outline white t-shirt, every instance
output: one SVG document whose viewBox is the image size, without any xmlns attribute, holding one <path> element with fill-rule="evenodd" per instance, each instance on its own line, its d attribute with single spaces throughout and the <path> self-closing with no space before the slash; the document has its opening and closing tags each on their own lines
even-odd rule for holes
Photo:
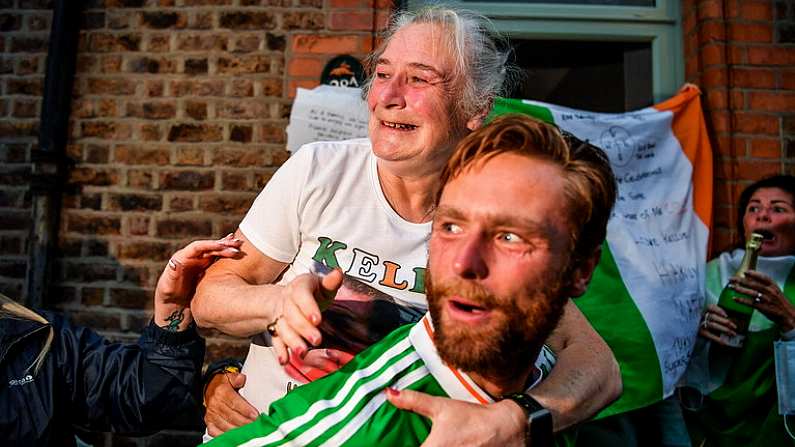
<svg viewBox="0 0 795 447">
<path fill-rule="evenodd" d="M 431 228 L 430 222 L 419 224 L 409 222 L 400 217 L 387 202 L 379 183 L 375 159 L 368 138 L 340 142 L 318 142 L 303 146 L 280 168 L 259 195 L 240 225 L 241 231 L 256 248 L 274 260 L 290 264 L 279 283 L 286 283 L 298 275 L 309 272 L 314 261 L 333 267 L 339 266 L 345 273 L 396 298 L 399 304 L 427 307 L 424 291 L 424 281 L 427 258 L 427 243 Z M 274 368 L 274 358 L 270 348 L 252 344 L 243 371 L 248 377 L 241 394 L 261 411 L 265 411 L 269 402 L 288 390 L 282 389 L 283 371 L 278 366 Z"/>
<path fill-rule="evenodd" d="M 344 272 L 406 303 L 425 306 L 424 279 L 427 256 L 426 244 L 430 234 L 431 222 L 418 224 L 405 221 L 389 205 L 381 189 L 369 140 L 358 139 L 349 141 L 312 143 L 302 147 L 278 170 L 259 195 L 240 225 L 240 229 L 256 248 L 274 260 L 291 264 L 279 283 L 287 283 L 296 276 L 310 271 L 313 259 L 332 267 L 339 266 Z"/>
</svg>

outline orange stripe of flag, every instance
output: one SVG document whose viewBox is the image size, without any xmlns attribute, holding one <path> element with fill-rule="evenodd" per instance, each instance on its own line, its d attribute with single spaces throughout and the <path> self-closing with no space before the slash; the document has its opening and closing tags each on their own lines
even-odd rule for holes
<svg viewBox="0 0 795 447">
<path fill-rule="evenodd" d="M 696 214 L 707 227 L 711 229 L 712 215 L 712 186 L 713 174 L 712 153 L 700 102 L 700 90 L 694 84 L 686 84 L 677 95 L 653 107 L 660 111 L 669 111 L 673 112 L 672 130 L 693 167 L 693 200 Z"/>
</svg>

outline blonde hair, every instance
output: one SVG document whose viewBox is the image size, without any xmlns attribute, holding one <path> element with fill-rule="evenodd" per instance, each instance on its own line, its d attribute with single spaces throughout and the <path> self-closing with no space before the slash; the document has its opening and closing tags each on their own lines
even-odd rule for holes
<svg viewBox="0 0 795 447">
<path fill-rule="evenodd" d="M 22 305 L 0 293 L 0 319 L 11 319 L 35 321 L 46 325 L 50 325 L 48 320 L 32 310 Z M 44 361 L 44 360 L 50 349 L 54 336 L 54 329 L 50 326 L 48 336 L 38 355 L 25 371 L 26 373 L 33 369 L 35 374 L 37 374 Z"/>
<path fill-rule="evenodd" d="M 510 114 L 499 117 L 465 137 L 456 147 L 440 177 L 441 184 L 436 203 L 447 183 L 479 162 L 483 162 L 502 153 L 513 153 L 530 157 L 540 157 L 553 163 L 561 169 L 565 185 L 563 191 L 568 200 L 568 209 L 571 222 L 571 239 L 572 251 L 576 261 L 587 259 L 605 240 L 607 224 L 617 195 L 617 185 L 607 156 L 602 150 L 567 133 L 563 133 L 554 126 L 525 115 Z"/>
</svg>

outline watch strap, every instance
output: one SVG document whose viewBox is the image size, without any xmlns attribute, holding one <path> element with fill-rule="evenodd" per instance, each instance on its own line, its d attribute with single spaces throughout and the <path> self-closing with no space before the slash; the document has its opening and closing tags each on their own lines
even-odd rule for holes
<svg viewBox="0 0 795 447">
<path fill-rule="evenodd" d="M 535 447 L 545 447 L 553 445 L 553 426 L 551 413 L 545 408 L 535 399 L 527 394 L 523 393 L 511 393 L 503 396 L 503 399 L 510 399 L 519 405 L 525 412 L 527 419 L 527 424 L 525 434 L 525 438 L 526 444 Z"/>
</svg>

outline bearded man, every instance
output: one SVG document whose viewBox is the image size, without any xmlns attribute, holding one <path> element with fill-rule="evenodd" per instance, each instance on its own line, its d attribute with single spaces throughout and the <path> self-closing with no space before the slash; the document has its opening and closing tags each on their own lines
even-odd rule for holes
<svg viewBox="0 0 795 447">
<path fill-rule="evenodd" d="M 554 354 L 543 345 L 556 326 L 570 297 L 583 294 L 598 260 L 617 189 L 606 155 L 595 147 L 563 137 L 556 128 L 525 116 L 513 115 L 499 118 L 463 139 L 444 168 L 429 245 L 428 277 L 426 283 L 429 311 L 418 324 L 403 326 L 359 355 L 337 372 L 298 388 L 272 404 L 269 411 L 250 424 L 227 433 L 213 441 L 216 445 L 419 445 L 429 436 L 431 421 L 424 416 L 390 405 L 387 400 L 404 407 L 406 394 L 418 392 L 457 399 L 477 405 L 509 398 L 527 412 L 527 440 L 541 446 L 552 437 L 552 417 L 525 392 L 541 381 L 554 364 Z"/>
</svg>

